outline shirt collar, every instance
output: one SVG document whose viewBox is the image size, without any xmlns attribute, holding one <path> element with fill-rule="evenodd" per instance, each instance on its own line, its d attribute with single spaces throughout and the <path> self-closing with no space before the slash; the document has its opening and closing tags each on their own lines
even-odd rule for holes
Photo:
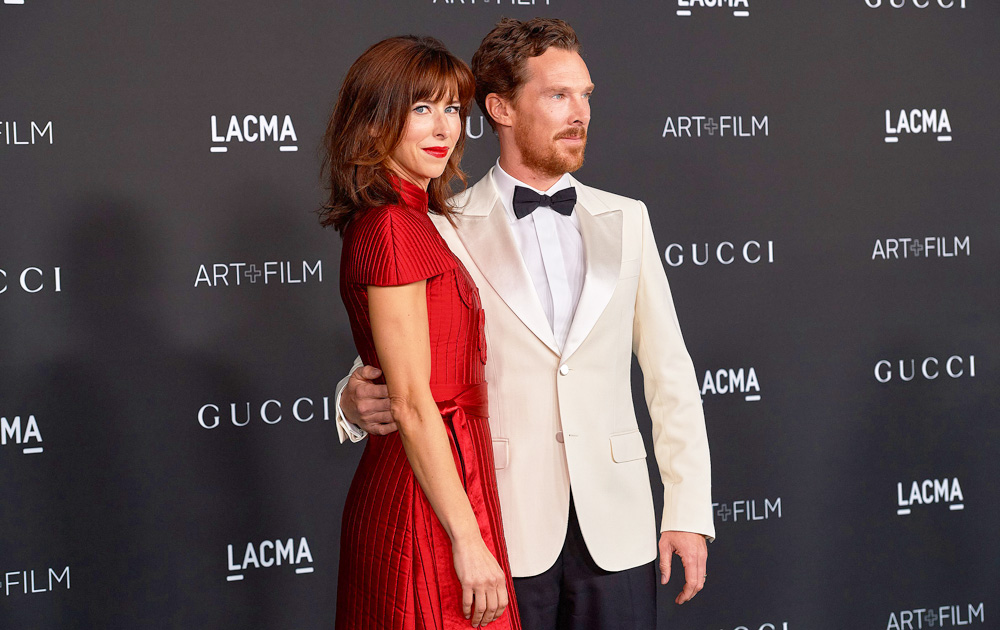
<svg viewBox="0 0 1000 630">
<path fill-rule="evenodd" d="M 504 171 L 501 167 L 498 160 L 494 169 L 494 181 L 498 193 L 508 216 L 509 221 L 513 222 L 517 220 L 513 210 L 513 196 L 515 187 L 520 186 L 528 188 L 540 194 L 552 195 L 564 189 L 571 187 L 570 175 L 565 172 L 560 179 L 546 191 L 539 190 L 518 180 Z"/>
</svg>

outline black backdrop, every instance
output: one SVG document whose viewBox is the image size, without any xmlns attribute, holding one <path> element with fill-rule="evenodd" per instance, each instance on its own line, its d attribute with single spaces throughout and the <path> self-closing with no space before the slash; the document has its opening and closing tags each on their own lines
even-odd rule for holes
<svg viewBox="0 0 1000 630">
<path fill-rule="evenodd" d="M 988 0 L 664 0 L 655 2 L 434 0 L 170 3 L 4 1 L 0 19 L 0 628 L 325 628 L 335 617 L 340 512 L 361 446 L 338 444 L 331 414 L 333 389 L 355 354 L 337 286 L 340 238 L 319 228 L 312 212 L 322 199 L 317 148 L 341 78 L 363 49 L 386 35 L 433 33 L 467 60 L 498 17 L 562 16 L 577 28 L 596 87 L 588 162 L 578 175 L 590 185 L 646 200 L 701 386 L 712 449 L 718 540 L 710 548 L 708 587 L 690 605 L 673 605 L 681 575 L 660 592 L 661 628 L 744 629 L 998 627 L 998 427 L 1000 128 L 1000 5 Z M 464 166 L 475 180 L 492 164 L 498 147 L 476 111 Z"/>
</svg>

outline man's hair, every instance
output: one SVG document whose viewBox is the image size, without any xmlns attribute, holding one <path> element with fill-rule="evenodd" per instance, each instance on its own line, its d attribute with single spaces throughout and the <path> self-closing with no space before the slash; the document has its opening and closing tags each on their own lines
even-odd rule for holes
<svg viewBox="0 0 1000 630">
<path fill-rule="evenodd" d="M 519 90 L 527 80 L 527 60 L 542 54 L 551 47 L 579 53 L 582 47 L 573 28 L 563 20 L 551 18 L 535 18 L 526 22 L 504 17 L 484 39 L 472 59 L 471 68 L 476 80 L 475 97 L 477 104 L 495 132 L 496 124 L 487 110 L 485 103 L 487 95 L 494 93 L 506 100 L 512 101 L 516 100 Z"/>
</svg>

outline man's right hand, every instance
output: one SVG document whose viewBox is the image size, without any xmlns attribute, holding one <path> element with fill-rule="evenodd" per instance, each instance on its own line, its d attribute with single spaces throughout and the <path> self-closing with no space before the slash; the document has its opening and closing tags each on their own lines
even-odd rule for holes
<svg viewBox="0 0 1000 630">
<path fill-rule="evenodd" d="M 386 435 L 398 430 L 390 412 L 390 403 L 387 386 L 373 383 L 383 373 L 377 368 L 366 365 L 353 372 L 341 395 L 340 407 L 348 421 L 370 434 L 377 435 Z"/>
</svg>

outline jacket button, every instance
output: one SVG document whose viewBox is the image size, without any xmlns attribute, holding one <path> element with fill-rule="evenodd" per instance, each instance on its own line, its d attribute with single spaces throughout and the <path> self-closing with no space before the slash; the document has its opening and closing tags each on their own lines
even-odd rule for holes
<svg viewBox="0 0 1000 630">
<path fill-rule="evenodd" d="M 563 364 L 565 365 L 560 366 L 559 371 L 560 374 L 564 376 L 568 374 L 570 370 L 568 366 L 568 365 Z"/>
<path fill-rule="evenodd" d="M 560 443 L 564 443 L 564 438 L 563 433 L 564 432 L 560 431 L 556 433 L 555 437 L 556 441 Z"/>
</svg>

